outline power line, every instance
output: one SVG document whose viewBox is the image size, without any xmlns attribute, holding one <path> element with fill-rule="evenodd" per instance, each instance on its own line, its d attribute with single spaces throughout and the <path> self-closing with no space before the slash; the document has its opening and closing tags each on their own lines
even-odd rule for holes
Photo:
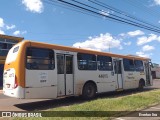
<svg viewBox="0 0 160 120">
<path fill-rule="evenodd" d="M 113 19 L 111 20 L 119 21 L 119 22 L 131 25 L 145 29 L 159 33 L 160 33 L 160 29 L 159 29 L 152 27 L 144 25 L 145 24 L 138 23 L 135 21 L 129 20 L 116 15 L 111 14 L 111 13 L 108 15 L 107 15 L 100 13 L 100 10 L 91 6 L 85 4 L 80 2 L 76 2 L 78 3 L 82 5 L 84 5 L 82 6 L 75 4 L 73 4 L 73 3 L 62 0 L 56 0 L 56 1 L 60 1 L 59 2 L 70 6 L 75 8 L 79 10 L 85 11 L 85 12 L 94 14 L 95 15 L 102 16 L 106 18 Z M 86 6 L 93 9 L 95 10 L 92 10 L 85 7 L 84 6 Z M 56 2 L 52 0 L 51 0 L 48 1 L 54 2 Z M 70 0 L 73 1 L 75 2 L 75 0 Z M 98 11 L 93 11 L 96 10 Z"/>
<path fill-rule="evenodd" d="M 56 1 L 54 2 L 51 0 L 46 1 L 48 0 L 44 0 L 44 3 L 56 6 L 60 7 L 71 10 L 72 11 L 78 12 L 84 14 L 88 15 L 99 18 L 99 17 L 92 14 L 87 13 L 83 11 L 82 11 L 72 8 L 68 5 L 64 4 L 60 4 L 57 2 Z"/>
<path fill-rule="evenodd" d="M 160 17 L 157 16 L 160 16 L 160 13 L 158 11 L 150 9 L 147 9 L 149 8 L 145 6 L 142 2 L 143 1 L 140 1 L 136 0 L 138 1 L 134 0 L 135 1 L 131 0 L 133 1 L 125 0 L 127 4 L 128 3 L 130 5 L 135 6 L 133 7 L 137 8 L 146 13 L 147 16 L 149 14 L 159 19 Z M 151 7 L 150 6 L 150 8 L 151 8 Z"/>
<path fill-rule="evenodd" d="M 129 13 L 123 11 L 108 5 L 106 3 L 98 1 L 99 0 L 87 0 L 92 3 L 93 3 L 102 7 L 110 10 L 115 12 L 124 16 L 135 20 L 139 22 L 144 23 L 147 25 L 158 28 L 159 30 L 160 28 L 160 27 L 158 27 L 154 25 L 143 20 L 141 20 L 141 19 L 129 14 Z"/>
<path fill-rule="evenodd" d="M 73 11 L 77 12 L 88 15 L 101 19 L 99 16 L 92 13 L 88 13 L 87 11 L 81 10 L 78 9 L 73 6 L 68 5 L 63 3 L 61 3 L 55 0 L 47 0 L 49 1 L 45 0 L 44 1 L 45 3 L 56 6 L 60 7 Z M 123 23 L 112 19 L 107 19 L 110 21 L 112 21 L 121 23 Z M 72 7 L 74 8 L 71 8 Z"/>
</svg>

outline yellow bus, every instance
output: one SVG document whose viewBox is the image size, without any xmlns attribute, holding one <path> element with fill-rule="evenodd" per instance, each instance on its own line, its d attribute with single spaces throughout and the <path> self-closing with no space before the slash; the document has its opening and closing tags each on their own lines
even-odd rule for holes
<svg viewBox="0 0 160 120">
<path fill-rule="evenodd" d="M 69 47 L 51 44 L 29 41 L 22 41 L 11 48 L 7 56 L 4 69 L 4 74 L 3 93 L 8 96 L 25 99 L 34 98 L 58 98 L 68 96 L 78 96 L 82 95 L 86 99 L 90 99 L 94 97 L 98 93 L 102 93 L 112 91 L 117 91 L 137 88 L 142 90 L 144 86 L 150 86 L 153 84 L 151 74 L 150 64 L 151 60 L 148 58 L 141 57 L 128 55 L 122 55 L 116 54 L 83 49 L 79 48 Z"/>
<path fill-rule="evenodd" d="M 4 86 L 3 85 L 3 70 L 6 57 L 9 50 L 12 46 L 19 42 L 23 40 L 25 38 L 19 37 L 17 37 L 5 35 L 0 34 L 0 87 Z"/>
</svg>

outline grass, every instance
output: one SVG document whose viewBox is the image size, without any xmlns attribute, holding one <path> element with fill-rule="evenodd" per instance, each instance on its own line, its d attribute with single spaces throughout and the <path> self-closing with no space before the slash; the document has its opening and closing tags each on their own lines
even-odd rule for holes
<svg viewBox="0 0 160 120">
<path fill-rule="evenodd" d="M 128 112 L 131 111 L 136 111 L 147 108 L 147 107 L 155 105 L 160 103 L 160 90 L 151 90 L 153 91 L 142 92 L 130 95 L 122 96 L 123 97 L 109 98 L 98 98 L 94 100 L 90 101 L 87 101 L 83 103 L 78 103 L 73 105 L 60 107 L 49 109 L 46 111 L 119 111 L 118 114 L 113 112 L 109 113 L 112 117 L 116 117 L 118 115 L 124 115 Z M 60 120 L 63 119 L 78 119 L 82 120 L 87 118 L 85 117 L 63 117 L 65 118 L 59 117 L 53 117 Z M 94 119 L 92 120 L 101 119 L 112 119 L 109 117 L 89 117 L 89 119 Z M 54 118 L 48 117 L 44 118 L 42 118 L 42 119 L 49 120 Z M 32 120 L 37 119 L 35 118 L 29 118 Z M 52 114 L 48 112 L 48 114 L 49 114 L 51 115 Z M 126 111 L 126 112 L 122 112 L 122 111 Z"/>
<path fill-rule="evenodd" d="M 81 104 L 77 104 L 69 106 L 62 107 L 50 109 L 47 111 L 131 111 L 143 109 L 147 107 L 148 106 L 155 104 L 160 103 L 160 90 L 152 90 L 154 91 L 144 92 L 143 92 L 135 94 L 125 96 L 114 98 L 107 98 L 98 99 L 86 102 Z"/>
</svg>

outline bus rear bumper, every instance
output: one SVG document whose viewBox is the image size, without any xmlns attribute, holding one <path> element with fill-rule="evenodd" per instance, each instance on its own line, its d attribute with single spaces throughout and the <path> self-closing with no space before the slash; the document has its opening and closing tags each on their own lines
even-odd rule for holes
<svg viewBox="0 0 160 120">
<path fill-rule="evenodd" d="M 3 88 L 3 94 L 7 96 L 17 98 L 24 99 L 24 88 L 23 88 L 19 86 L 17 88 L 13 89 L 11 89 Z"/>
</svg>

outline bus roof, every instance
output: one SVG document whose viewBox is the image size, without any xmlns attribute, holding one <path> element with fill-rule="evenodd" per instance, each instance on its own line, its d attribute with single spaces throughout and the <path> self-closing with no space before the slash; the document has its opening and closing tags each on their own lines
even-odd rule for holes
<svg viewBox="0 0 160 120">
<path fill-rule="evenodd" d="M 133 59 L 142 60 L 151 60 L 150 58 L 137 56 L 131 55 L 126 55 L 116 54 L 108 52 L 104 52 L 93 50 L 86 49 L 80 48 L 71 47 L 59 45 L 54 44 L 50 44 L 39 42 L 24 40 L 26 41 L 21 41 L 24 42 L 30 42 L 31 46 L 33 46 L 43 48 L 47 48 L 59 50 L 69 51 L 74 52 L 78 52 L 82 53 L 91 54 L 101 55 L 114 57 L 121 58 Z"/>
<path fill-rule="evenodd" d="M 3 38 L 15 40 L 19 42 L 23 40 L 25 38 L 21 37 L 17 37 L 13 36 L 5 35 L 0 34 L 0 38 Z"/>
</svg>

